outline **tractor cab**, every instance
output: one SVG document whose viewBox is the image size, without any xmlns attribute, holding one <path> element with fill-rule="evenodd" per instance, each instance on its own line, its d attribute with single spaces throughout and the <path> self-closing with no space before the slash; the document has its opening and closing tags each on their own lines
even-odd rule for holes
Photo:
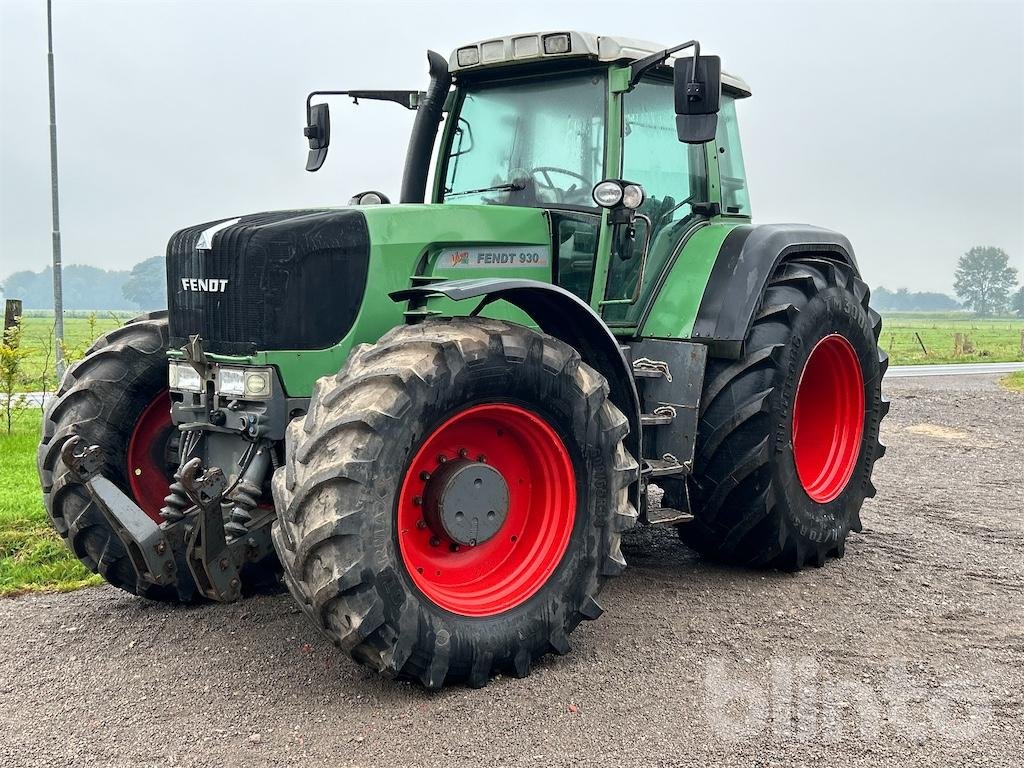
<svg viewBox="0 0 1024 768">
<path fill-rule="evenodd" d="M 699 44 L 692 41 L 669 49 L 646 42 L 579 32 L 559 32 L 507 36 L 459 46 L 446 61 L 430 53 L 432 84 L 427 92 L 364 91 L 314 92 L 309 103 L 310 170 L 319 168 L 325 157 L 330 128 L 326 104 L 311 104 L 314 96 L 341 93 L 355 98 L 384 98 L 420 111 L 410 142 L 401 202 L 422 202 L 428 187 L 426 157 L 434 156 L 428 202 L 441 205 L 512 206 L 544 210 L 552 233 L 549 279 L 595 307 L 611 325 L 634 325 L 643 313 L 655 285 L 688 234 L 711 220 L 749 220 L 750 211 L 736 120 L 735 100 L 751 95 L 748 86 L 739 78 L 721 73 L 717 57 L 699 56 Z M 371 191 L 353 196 L 355 204 L 387 202 L 383 194 Z"/>
</svg>

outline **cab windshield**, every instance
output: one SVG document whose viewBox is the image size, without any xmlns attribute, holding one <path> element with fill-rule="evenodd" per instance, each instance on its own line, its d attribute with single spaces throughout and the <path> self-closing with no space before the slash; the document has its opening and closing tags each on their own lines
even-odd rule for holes
<svg viewBox="0 0 1024 768">
<path fill-rule="evenodd" d="M 456 204 L 478 203 L 536 207 L 595 207 L 590 190 L 602 177 L 606 91 L 604 75 L 591 72 L 547 79 L 466 86 L 448 150 L 442 202 Z"/>
</svg>

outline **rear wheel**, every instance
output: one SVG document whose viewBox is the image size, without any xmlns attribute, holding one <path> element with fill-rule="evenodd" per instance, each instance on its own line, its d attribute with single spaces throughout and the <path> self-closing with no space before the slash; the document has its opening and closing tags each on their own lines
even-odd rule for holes
<svg viewBox="0 0 1024 768">
<path fill-rule="evenodd" d="M 870 480 L 874 463 L 885 451 L 878 441 L 879 424 L 889 407 L 880 394 L 888 357 L 876 345 L 882 321 L 868 306 L 869 289 L 847 265 L 809 258 L 783 263 L 770 281 L 739 360 L 710 360 L 702 397 L 693 482 L 695 520 L 679 528 L 684 539 L 706 555 L 737 564 L 797 569 L 808 563 L 822 565 L 829 556 L 843 556 L 848 532 L 861 530 L 860 511 L 864 501 L 876 492 Z"/>
<path fill-rule="evenodd" d="M 354 350 L 340 375 L 319 380 L 306 418 L 288 427 L 286 466 L 275 473 L 273 487 L 279 517 L 273 533 L 291 591 L 321 630 L 355 659 L 385 673 L 416 679 L 429 687 L 462 681 L 481 686 L 498 670 L 525 676 L 535 659 L 548 652 L 567 653 L 569 633 L 582 621 L 600 615 L 596 597 L 606 579 L 624 569 L 619 533 L 635 524 L 636 514 L 626 495 L 637 465 L 621 444 L 629 423 L 607 399 L 607 383 L 566 344 L 518 325 L 475 318 L 432 322 L 392 330 L 375 345 Z"/>
</svg>

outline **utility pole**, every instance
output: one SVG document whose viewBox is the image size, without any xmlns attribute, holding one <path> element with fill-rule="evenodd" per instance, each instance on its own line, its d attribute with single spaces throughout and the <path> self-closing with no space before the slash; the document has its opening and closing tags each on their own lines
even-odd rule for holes
<svg viewBox="0 0 1024 768">
<path fill-rule="evenodd" d="M 52 214 L 52 254 L 55 325 L 55 359 L 58 381 L 62 378 L 64 371 L 63 341 L 64 337 L 62 281 L 62 263 L 59 212 L 55 96 L 52 22 L 52 0 L 47 0 L 48 64 L 50 132 L 51 186 Z"/>
</svg>

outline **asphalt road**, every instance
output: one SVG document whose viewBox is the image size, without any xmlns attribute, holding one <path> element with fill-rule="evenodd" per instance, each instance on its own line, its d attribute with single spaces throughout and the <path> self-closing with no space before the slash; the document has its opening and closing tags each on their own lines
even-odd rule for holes
<svg viewBox="0 0 1024 768">
<path fill-rule="evenodd" d="M 482 690 L 452 688 L 436 693 L 378 678 L 344 659 L 315 633 L 285 594 L 259 596 L 236 605 L 178 608 L 149 604 L 108 588 L 0 601 L 0 766 L 302 765 L 359 766 L 600 765 L 825 766 L 1021 766 L 1024 759 L 1024 397 L 999 390 L 992 377 L 898 379 L 887 384 L 894 407 L 883 428 L 889 453 L 876 469 L 877 498 L 864 507 L 865 532 L 851 537 L 845 559 L 797 574 L 751 572 L 706 564 L 679 543 L 671 531 L 647 530 L 632 536 L 626 553 L 631 567 L 602 594 L 606 615 L 573 633 L 573 653 L 545 661 L 525 680 L 498 678 Z"/>
<path fill-rule="evenodd" d="M 887 378 L 914 378 L 928 376 L 954 376 L 1003 375 L 1018 371 L 1024 371 L 1024 363 L 1011 363 L 965 363 L 934 365 L 913 365 L 891 366 L 887 373 Z"/>
</svg>

